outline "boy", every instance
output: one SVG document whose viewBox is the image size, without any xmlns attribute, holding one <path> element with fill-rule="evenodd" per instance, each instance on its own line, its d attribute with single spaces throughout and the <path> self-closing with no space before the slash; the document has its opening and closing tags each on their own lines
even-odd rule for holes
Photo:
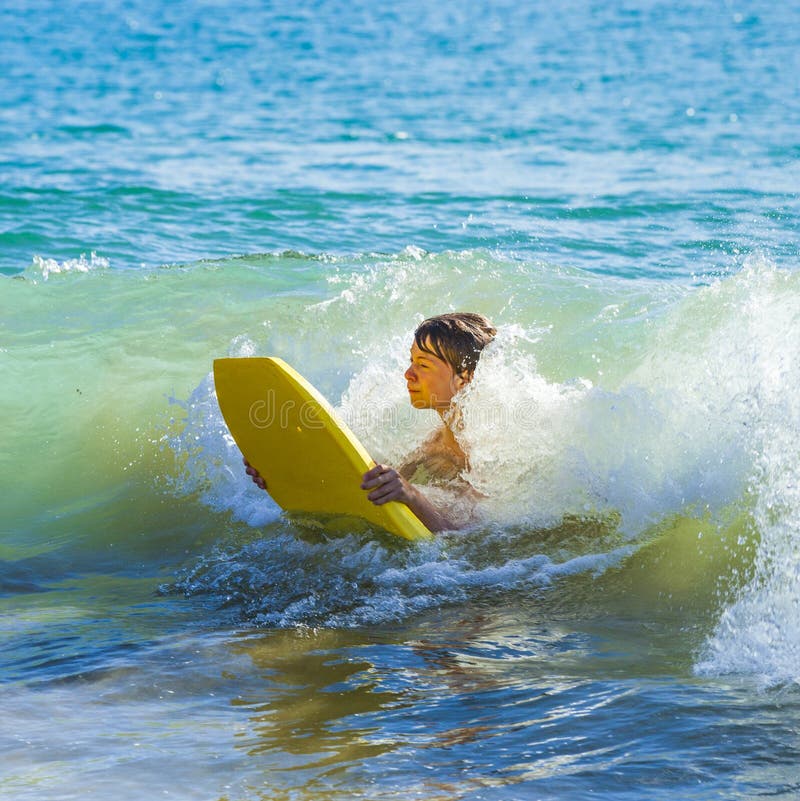
<svg viewBox="0 0 800 801">
<path fill-rule="evenodd" d="M 457 528 L 461 525 L 434 505 L 416 486 L 421 483 L 455 481 L 467 467 L 467 457 L 459 445 L 450 426 L 453 409 L 452 399 L 472 379 L 481 351 L 495 336 L 496 330 L 485 316 L 474 313 L 450 313 L 428 318 L 415 331 L 411 352 L 411 363 L 404 375 L 412 406 L 421 409 L 434 409 L 440 416 L 443 424 L 397 469 L 379 463 L 363 475 L 361 489 L 369 490 L 368 499 L 378 506 L 392 501 L 404 502 L 431 532 Z M 260 475 L 245 460 L 246 472 L 260 488 L 267 489 Z"/>
</svg>

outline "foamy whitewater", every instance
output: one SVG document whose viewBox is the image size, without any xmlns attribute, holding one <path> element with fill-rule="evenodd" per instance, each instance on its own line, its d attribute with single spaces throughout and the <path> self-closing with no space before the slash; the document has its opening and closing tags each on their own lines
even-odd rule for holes
<svg viewBox="0 0 800 801">
<path fill-rule="evenodd" d="M 324 799 L 482 801 L 796 798 L 800 717 L 800 466 L 800 317 L 797 87 L 800 16 L 792 4 L 476 6 L 340 3 L 203 4 L 48 3 L 0 8 L 0 355 L 3 444 L 0 450 L 0 679 L 3 683 L 0 796 L 18 801 L 168 798 L 261 801 Z M 481 499 L 468 527 L 413 545 L 358 521 L 286 515 L 249 481 L 218 409 L 211 368 L 217 356 L 280 356 L 313 382 L 378 460 L 396 465 L 436 427 L 437 415 L 410 407 L 403 378 L 415 326 L 427 316 L 451 310 L 482 311 L 499 329 L 458 401 L 453 423 Z M 429 488 L 435 501 L 463 513 L 457 495 Z"/>
</svg>

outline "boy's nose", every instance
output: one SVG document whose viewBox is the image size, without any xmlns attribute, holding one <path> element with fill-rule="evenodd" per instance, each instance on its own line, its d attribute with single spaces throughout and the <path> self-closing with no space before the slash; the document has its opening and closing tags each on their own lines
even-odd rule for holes
<svg viewBox="0 0 800 801">
<path fill-rule="evenodd" d="M 408 381 L 414 379 L 415 375 L 414 371 L 413 370 L 413 365 L 408 367 L 404 374 L 404 378 Z"/>
</svg>

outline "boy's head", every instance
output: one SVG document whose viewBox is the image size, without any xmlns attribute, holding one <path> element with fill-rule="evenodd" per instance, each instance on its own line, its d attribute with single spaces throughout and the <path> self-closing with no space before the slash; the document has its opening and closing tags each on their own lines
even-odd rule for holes
<svg viewBox="0 0 800 801">
<path fill-rule="evenodd" d="M 448 364 L 456 375 L 467 381 L 471 379 L 478 362 L 482 350 L 496 336 L 496 329 L 486 317 L 480 314 L 465 312 L 455 312 L 431 317 L 422 322 L 415 331 L 414 339 L 417 346 L 421 351 L 432 354 Z"/>
</svg>

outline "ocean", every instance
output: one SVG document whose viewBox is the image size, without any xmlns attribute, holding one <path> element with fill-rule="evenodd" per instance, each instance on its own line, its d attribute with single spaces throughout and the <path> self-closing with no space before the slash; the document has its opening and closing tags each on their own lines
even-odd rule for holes
<svg viewBox="0 0 800 801">
<path fill-rule="evenodd" d="M 800 793 L 800 448 L 800 5 L 720 1 L 394 3 L 324 0 L 161 3 L 153 0 L 9 0 L 0 9 L 0 350 L 2 415 L 0 547 L 1 797 L 13 801 L 165 798 L 229 801 L 332 799 L 456 801 L 797 798 Z M 461 401 L 470 481 L 483 496 L 475 525 L 414 545 L 369 528 L 287 517 L 248 480 L 217 406 L 210 366 L 217 356 L 280 355 L 318 386 L 377 459 L 397 464 L 435 425 L 428 413 L 409 408 L 403 377 L 414 327 L 425 317 L 452 310 L 482 311 L 499 327 Z"/>
</svg>

